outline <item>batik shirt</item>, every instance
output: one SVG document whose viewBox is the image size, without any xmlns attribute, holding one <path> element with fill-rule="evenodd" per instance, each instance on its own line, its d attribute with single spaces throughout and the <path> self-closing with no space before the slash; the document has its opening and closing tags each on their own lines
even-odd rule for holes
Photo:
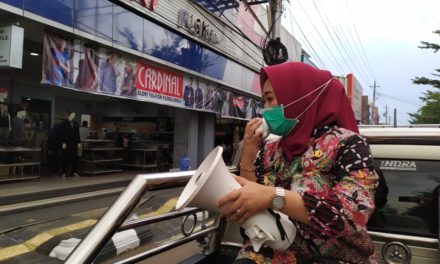
<svg viewBox="0 0 440 264">
<path fill-rule="evenodd" d="M 378 178 L 374 170 L 374 165 L 370 150 L 365 138 L 349 130 L 333 126 L 320 129 L 315 131 L 304 153 L 288 162 L 282 153 L 279 141 L 267 143 L 261 147 L 255 163 L 257 170 L 257 181 L 263 184 L 273 186 L 281 186 L 288 190 L 296 191 L 302 196 L 305 206 L 308 212 L 309 224 L 304 224 L 292 219 L 297 229 L 297 234 L 294 242 L 288 250 L 283 252 L 276 251 L 269 247 L 262 247 L 258 253 L 253 252 L 251 241 L 246 239 L 237 259 L 250 259 L 258 263 L 374 263 L 374 246 L 366 231 L 366 224 L 374 208 L 374 193 Z"/>
</svg>

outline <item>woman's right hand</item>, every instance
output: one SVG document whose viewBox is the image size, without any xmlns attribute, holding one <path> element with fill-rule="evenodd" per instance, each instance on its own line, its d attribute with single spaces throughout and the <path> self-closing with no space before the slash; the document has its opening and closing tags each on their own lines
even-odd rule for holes
<svg viewBox="0 0 440 264">
<path fill-rule="evenodd" d="M 258 152 L 259 148 L 262 138 L 262 131 L 256 131 L 258 127 L 262 124 L 262 118 L 257 117 L 250 120 L 246 125 L 243 138 L 243 149 L 241 161 L 241 165 L 247 168 L 253 168 L 253 162 L 255 159 Z"/>
</svg>

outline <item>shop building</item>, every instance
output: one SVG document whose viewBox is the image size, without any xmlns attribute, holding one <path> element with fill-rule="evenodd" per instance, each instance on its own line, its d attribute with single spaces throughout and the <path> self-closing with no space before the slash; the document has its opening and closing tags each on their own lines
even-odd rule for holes
<svg viewBox="0 0 440 264">
<path fill-rule="evenodd" d="M 112 141 L 116 145 L 100 142 L 110 151 L 92 154 L 87 152 L 94 145 L 82 147 L 83 159 L 108 160 L 113 165 L 121 163 L 157 165 L 156 169 L 165 170 L 179 167 L 179 162 L 184 155 L 190 156 L 190 167 L 195 168 L 215 145 L 237 143 L 245 121 L 260 114 L 259 70 L 264 64 L 258 45 L 265 34 L 254 18 L 256 14 L 266 14 L 262 6 L 252 6 L 252 13 L 240 1 L 231 1 L 232 6 L 218 6 L 214 9 L 205 1 L 169 1 L 49 0 L 41 1 L 19 0 L 0 0 L 0 15 L 3 27 L 14 25 L 24 30 L 21 67 L 1 67 L 0 86 L 3 112 L 13 118 L 22 110 L 26 110 L 25 125 L 25 146 L 42 148 L 41 162 L 47 163 L 50 144 L 47 139 L 56 124 L 66 118 L 66 112 L 76 112 L 75 121 L 80 125 L 87 120 L 89 132 L 87 141 Z M 289 42 L 291 60 L 297 60 L 301 51 L 299 44 L 283 30 Z M 127 154 L 127 149 L 141 149 L 139 154 Z M 104 163 L 96 165 L 95 171 L 107 167 Z M 8 144 L 7 136 L 3 136 L 1 143 Z"/>
</svg>

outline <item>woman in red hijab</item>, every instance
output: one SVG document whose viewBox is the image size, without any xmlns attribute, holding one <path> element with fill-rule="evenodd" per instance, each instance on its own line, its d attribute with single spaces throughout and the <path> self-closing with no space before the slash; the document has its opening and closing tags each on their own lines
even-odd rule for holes
<svg viewBox="0 0 440 264">
<path fill-rule="evenodd" d="M 374 192 L 378 178 L 374 170 L 374 164 L 366 139 L 359 134 L 355 118 L 342 84 L 327 71 L 317 69 L 299 62 L 286 63 L 262 68 L 260 76 L 264 103 L 264 120 L 268 125 L 270 133 L 280 136 L 270 140 L 264 140 L 262 130 L 258 129 L 263 123 L 263 118 L 252 119 L 246 126 L 244 137 L 244 145 L 240 168 L 240 177 L 236 179 L 243 187 L 231 192 L 219 200 L 220 212 L 229 220 L 241 224 L 255 214 L 267 210 L 283 213 L 289 217 L 297 229 L 295 240 L 287 251 L 278 251 L 264 245 L 258 252 L 254 251 L 250 241 L 246 239 L 235 263 L 374 263 L 374 246 L 366 231 L 366 224 L 374 208 Z"/>
</svg>

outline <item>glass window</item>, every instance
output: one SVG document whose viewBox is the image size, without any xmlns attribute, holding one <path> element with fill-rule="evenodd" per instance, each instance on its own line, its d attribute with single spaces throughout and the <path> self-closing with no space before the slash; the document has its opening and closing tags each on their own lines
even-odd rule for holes
<svg viewBox="0 0 440 264">
<path fill-rule="evenodd" d="M 226 59 L 218 54 L 212 51 L 205 48 L 204 51 L 202 63 L 202 73 L 218 79 L 223 79 L 226 62 Z"/>
<path fill-rule="evenodd" d="M 113 41 L 116 43 L 121 44 L 135 50 L 141 51 L 143 45 L 142 41 L 143 37 L 143 19 L 139 16 L 130 12 L 119 6 L 115 5 L 114 8 L 113 34 Z"/>
<path fill-rule="evenodd" d="M 175 34 L 170 31 L 167 32 L 168 43 L 167 52 L 167 56 L 166 60 L 170 62 L 181 66 L 185 64 L 184 61 L 183 50 L 187 49 L 188 47 L 188 40 L 185 38 L 179 35 Z"/>
<path fill-rule="evenodd" d="M 19 8 L 23 8 L 23 0 L 1 0 L 0 2 L 1 2 L 14 6 Z"/>
<path fill-rule="evenodd" d="M 167 32 L 169 31 L 155 24 L 150 21 L 143 19 L 143 32 L 144 30 L 143 39 L 143 46 L 142 51 L 147 54 L 161 59 L 167 60 L 168 54 L 168 41 Z"/>
<path fill-rule="evenodd" d="M 75 8 L 74 27 L 78 29 L 105 39 L 110 40 L 112 39 L 112 29 L 111 25 L 113 24 L 113 4 L 106 0 L 75 0 Z"/>
<path fill-rule="evenodd" d="M 202 72 L 202 57 L 204 52 L 204 48 L 200 45 L 193 41 L 189 40 L 188 39 L 188 44 L 186 49 L 183 50 L 183 56 L 184 64 L 183 66 L 190 69 L 198 72 Z"/>
<path fill-rule="evenodd" d="M 376 208 L 368 223 L 368 229 L 371 231 L 381 231 L 404 234 L 436 237 L 438 230 L 438 193 L 440 181 L 440 162 L 428 161 L 376 159 L 376 166 L 382 174 L 376 193 L 375 198 Z"/>
<path fill-rule="evenodd" d="M 41 16 L 46 18 L 63 24 L 71 27 L 73 22 L 73 14 L 74 0 L 56 0 L 46 1 L 24 0 L 24 9 L 30 12 Z"/>
</svg>

